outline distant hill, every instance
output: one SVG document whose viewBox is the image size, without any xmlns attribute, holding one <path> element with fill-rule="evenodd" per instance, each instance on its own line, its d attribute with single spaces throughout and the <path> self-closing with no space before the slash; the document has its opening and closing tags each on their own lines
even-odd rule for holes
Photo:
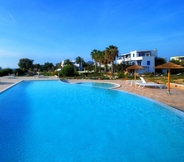
<svg viewBox="0 0 184 162">
<path fill-rule="evenodd" d="M 92 61 L 88 61 L 87 64 L 94 64 L 94 62 Z"/>
</svg>

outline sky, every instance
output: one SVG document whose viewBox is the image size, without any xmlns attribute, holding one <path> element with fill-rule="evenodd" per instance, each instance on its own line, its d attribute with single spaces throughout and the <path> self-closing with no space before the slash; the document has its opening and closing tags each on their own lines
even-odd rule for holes
<svg viewBox="0 0 184 162">
<path fill-rule="evenodd" d="M 87 62 L 92 60 L 90 53 L 95 49 L 99 50 L 103 50 L 110 45 L 117 46 L 120 54 L 129 52 L 135 50 L 152 50 L 156 48 L 158 51 L 158 57 L 163 57 L 168 59 L 172 56 L 177 56 L 184 55 L 184 1 L 180 0 L 122 0 L 38 0 L 0 0 L 0 67 L 5 68 L 18 68 L 19 59 L 26 58 L 34 60 L 34 64 L 43 64 L 47 62 L 55 64 L 63 60 L 68 59 L 72 60 L 79 56 Z"/>
</svg>

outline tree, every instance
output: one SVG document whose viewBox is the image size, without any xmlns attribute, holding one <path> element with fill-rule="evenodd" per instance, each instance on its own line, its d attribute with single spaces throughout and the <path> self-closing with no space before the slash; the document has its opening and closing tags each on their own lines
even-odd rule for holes
<svg viewBox="0 0 184 162">
<path fill-rule="evenodd" d="M 111 61 L 111 65 L 112 75 L 114 72 L 114 68 L 113 65 L 114 67 L 114 62 L 116 58 L 117 56 L 118 58 L 118 52 L 119 54 L 118 47 L 111 45 L 110 46 L 106 48 L 105 53 L 105 57 L 110 63 Z"/>
<path fill-rule="evenodd" d="M 13 73 L 13 70 L 9 68 L 4 69 L 0 70 L 0 76 L 4 76 L 9 75 Z"/>
<path fill-rule="evenodd" d="M 184 61 L 182 60 L 171 60 L 170 62 L 183 66 L 184 66 Z M 171 69 L 171 72 L 175 74 L 179 73 L 183 73 L 184 71 L 184 69 Z"/>
<path fill-rule="evenodd" d="M 60 72 L 62 76 L 66 77 L 67 76 L 73 76 L 74 74 L 74 69 L 73 65 L 67 65 L 63 67 Z"/>
<path fill-rule="evenodd" d="M 95 73 L 97 70 L 97 66 L 98 54 L 98 50 L 94 49 L 91 53 L 91 56 L 95 63 Z"/>
<path fill-rule="evenodd" d="M 98 50 L 97 53 L 97 62 L 99 62 L 100 72 L 101 74 L 101 64 L 103 64 L 105 59 L 104 51 L 102 51 Z"/>
<path fill-rule="evenodd" d="M 41 69 L 41 65 L 39 64 L 33 64 L 33 70 L 36 71 L 40 71 Z"/>
<path fill-rule="evenodd" d="M 55 65 L 56 69 L 62 68 L 61 67 L 61 63 L 56 63 Z"/>
<path fill-rule="evenodd" d="M 32 69 L 33 61 L 35 60 L 31 60 L 27 58 L 22 58 L 24 59 L 20 59 L 18 65 L 22 70 L 26 71 L 30 69 L 31 67 Z"/>
<path fill-rule="evenodd" d="M 183 66 L 184 66 L 184 60 L 171 60 L 170 62 Z"/>
<path fill-rule="evenodd" d="M 68 59 L 67 59 L 64 61 L 64 65 L 73 65 L 73 63 Z"/>
<path fill-rule="evenodd" d="M 104 70 L 106 74 L 107 72 L 107 64 L 110 62 L 106 59 L 105 55 L 105 51 L 102 52 L 102 56 L 103 60 L 102 58 L 102 63 L 104 66 Z"/>
<path fill-rule="evenodd" d="M 19 75 L 24 75 L 24 71 L 22 69 L 18 68 L 13 70 L 14 74 L 18 76 Z"/>
<path fill-rule="evenodd" d="M 83 57 L 82 59 L 79 55 L 75 60 L 77 64 L 81 65 L 80 66 L 80 69 L 81 71 L 84 63 Z"/>
<path fill-rule="evenodd" d="M 93 64 L 87 63 L 85 61 L 85 64 L 83 66 L 85 70 L 91 71 L 95 68 L 93 68 Z"/>
<path fill-rule="evenodd" d="M 166 60 L 163 58 L 159 57 L 155 57 L 155 66 L 156 66 L 166 63 Z M 160 73 L 162 73 L 162 69 L 155 69 L 155 72 Z"/>
<path fill-rule="evenodd" d="M 166 60 L 163 58 L 159 57 L 155 57 L 155 66 L 156 66 L 166 63 Z"/>
<path fill-rule="evenodd" d="M 125 70 L 126 70 L 127 67 L 129 67 L 129 65 L 123 64 L 117 64 L 115 67 L 116 71 L 121 72 Z"/>
<path fill-rule="evenodd" d="M 52 70 L 53 71 L 54 70 L 54 66 L 53 63 L 46 62 L 43 66 L 42 64 L 43 71 L 47 71 Z"/>
</svg>

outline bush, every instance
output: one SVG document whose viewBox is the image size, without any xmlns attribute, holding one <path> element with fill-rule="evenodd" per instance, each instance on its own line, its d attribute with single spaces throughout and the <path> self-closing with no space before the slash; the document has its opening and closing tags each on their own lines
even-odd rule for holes
<svg viewBox="0 0 184 162">
<path fill-rule="evenodd" d="M 59 72 L 57 71 L 53 71 L 55 72 L 51 72 L 52 77 L 53 76 L 57 75 L 57 77 Z"/>
<path fill-rule="evenodd" d="M 149 77 L 151 78 L 155 76 L 154 75 L 153 73 L 149 73 L 148 76 Z"/>
<path fill-rule="evenodd" d="M 97 79 L 101 78 L 99 79 L 105 80 L 109 80 L 109 77 L 102 75 Z"/>
<path fill-rule="evenodd" d="M 19 68 L 15 69 L 13 70 L 15 71 L 13 71 L 15 75 L 18 75 L 16 76 L 20 75 L 24 75 L 25 72 L 21 69 Z"/>
<path fill-rule="evenodd" d="M 47 76 L 51 76 L 51 72 L 45 72 L 44 75 Z"/>
<path fill-rule="evenodd" d="M 60 74 L 65 77 L 68 76 L 74 76 L 74 69 L 73 65 L 68 65 L 66 66 L 65 66 L 61 69 Z"/>
<path fill-rule="evenodd" d="M 9 68 L 5 68 L 7 69 L 0 70 L 0 76 L 6 76 L 13 73 L 13 70 Z"/>
<path fill-rule="evenodd" d="M 119 77 L 117 78 L 125 78 L 124 72 L 120 71 L 122 72 L 118 72 L 117 76 Z"/>
</svg>

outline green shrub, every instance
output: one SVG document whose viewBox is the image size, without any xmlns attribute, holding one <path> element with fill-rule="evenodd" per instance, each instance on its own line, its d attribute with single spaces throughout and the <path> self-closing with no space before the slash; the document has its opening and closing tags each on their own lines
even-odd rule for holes
<svg viewBox="0 0 184 162">
<path fill-rule="evenodd" d="M 184 78 L 184 73 L 182 73 L 181 76 L 181 78 Z"/>
<path fill-rule="evenodd" d="M 13 70 L 9 68 L 4 69 L 0 70 L 0 76 L 5 76 L 13 73 Z"/>
<path fill-rule="evenodd" d="M 125 78 L 125 76 L 124 72 L 118 72 L 117 76 L 119 77 L 117 78 Z"/>
<path fill-rule="evenodd" d="M 108 76 L 100 75 L 98 78 L 98 79 L 107 80 L 110 78 Z"/>
<path fill-rule="evenodd" d="M 13 73 L 18 76 L 19 75 L 24 75 L 25 72 L 21 69 L 19 68 L 15 69 L 14 69 Z"/>
<path fill-rule="evenodd" d="M 67 65 L 65 66 L 61 69 L 60 74 L 65 77 L 68 76 L 74 76 L 74 69 L 73 65 Z"/>
<path fill-rule="evenodd" d="M 51 76 L 51 72 L 45 72 L 44 75 L 47 76 Z"/>
<path fill-rule="evenodd" d="M 50 75 L 53 76 L 57 75 L 57 77 L 59 72 L 57 71 L 53 71 L 55 72 L 51 72 Z"/>
</svg>

